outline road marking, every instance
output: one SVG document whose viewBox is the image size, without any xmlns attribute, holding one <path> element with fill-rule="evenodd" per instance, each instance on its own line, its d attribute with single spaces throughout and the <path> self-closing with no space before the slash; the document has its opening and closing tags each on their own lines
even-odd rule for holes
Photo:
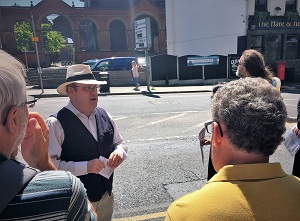
<svg viewBox="0 0 300 221">
<path fill-rule="evenodd" d="M 181 138 L 196 137 L 199 135 L 192 135 L 190 136 L 178 136 L 166 137 L 152 138 L 142 139 L 138 139 L 138 141 L 144 141 L 142 142 L 146 141 L 150 141 L 165 140 L 171 140 Z"/>
<path fill-rule="evenodd" d="M 137 127 L 135 127 L 135 129 L 139 129 L 150 126 L 151 125 L 157 124 L 165 121 L 179 117 L 186 115 L 186 113 L 183 113 L 181 114 L 167 118 L 164 118 L 160 120 L 149 123 L 145 125 L 141 125 Z"/>
<path fill-rule="evenodd" d="M 127 117 L 123 116 L 125 117 L 114 118 L 114 121 L 125 119 L 129 118 Z"/>
<path fill-rule="evenodd" d="M 204 110 L 206 111 L 181 111 L 167 112 L 163 112 L 149 113 L 150 115 L 154 114 L 152 115 L 159 115 L 172 114 L 187 113 L 195 113 L 206 112 L 210 112 L 208 111 Z"/>
<path fill-rule="evenodd" d="M 121 218 L 113 219 L 113 221 L 139 221 L 151 219 L 157 218 L 161 218 L 165 217 L 166 213 L 167 212 L 158 212 L 160 213 L 155 213 L 149 214 L 138 216 L 131 217 Z"/>
<path fill-rule="evenodd" d="M 152 122 L 147 125 L 151 125 L 159 123 L 170 120 L 171 119 L 172 119 L 186 115 L 186 113 L 181 113 L 183 114 L 177 114 L 179 115 L 172 116 L 168 118 L 166 118 Z"/>
</svg>

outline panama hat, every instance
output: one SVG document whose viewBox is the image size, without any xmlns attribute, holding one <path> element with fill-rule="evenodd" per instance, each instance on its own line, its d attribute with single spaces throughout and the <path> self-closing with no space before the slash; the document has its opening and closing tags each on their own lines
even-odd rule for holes
<svg viewBox="0 0 300 221">
<path fill-rule="evenodd" d="M 67 68 L 66 82 L 58 86 L 57 91 L 60 94 L 66 94 L 66 86 L 73 83 L 89 84 L 93 84 L 100 85 L 107 84 L 106 81 L 99 81 L 95 79 L 94 75 L 91 70 L 89 65 L 79 64 L 75 64 L 77 65 L 72 65 Z"/>
</svg>

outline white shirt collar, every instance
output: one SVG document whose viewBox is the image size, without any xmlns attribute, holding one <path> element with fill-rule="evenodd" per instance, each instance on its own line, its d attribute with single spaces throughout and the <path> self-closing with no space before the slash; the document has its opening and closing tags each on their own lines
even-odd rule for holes
<svg viewBox="0 0 300 221">
<path fill-rule="evenodd" d="M 66 107 L 68 109 L 73 112 L 76 116 L 80 115 L 84 115 L 85 117 L 85 115 L 75 108 L 71 101 L 70 100 Z M 95 117 L 95 109 L 94 109 L 91 114 L 89 118 L 93 117 L 94 115 Z"/>
</svg>

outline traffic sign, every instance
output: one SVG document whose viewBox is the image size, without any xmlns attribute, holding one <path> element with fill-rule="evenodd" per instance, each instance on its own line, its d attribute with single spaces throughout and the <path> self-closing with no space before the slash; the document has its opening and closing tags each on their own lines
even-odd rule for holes
<svg viewBox="0 0 300 221">
<path fill-rule="evenodd" d="M 141 19 L 134 22 L 135 36 L 135 47 L 137 50 L 140 49 L 148 50 L 150 49 L 152 44 L 151 39 L 151 32 L 150 19 L 148 16 L 147 18 Z"/>
<path fill-rule="evenodd" d="M 32 42 L 38 42 L 39 41 L 38 37 L 32 37 Z"/>
</svg>

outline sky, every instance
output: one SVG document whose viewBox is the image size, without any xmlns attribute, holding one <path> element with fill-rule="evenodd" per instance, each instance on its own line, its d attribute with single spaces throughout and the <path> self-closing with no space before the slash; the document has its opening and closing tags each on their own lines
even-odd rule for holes
<svg viewBox="0 0 300 221">
<path fill-rule="evenodd" d="M 15 3 L 20 6 L 30 6 L 31 1 L 32 1 L 34 5 L 38 4 L 41 0 L 0 0 L 0 6 L 11 6 L 15 4 Z M 72 5 L 72 1 L 73 3 L 74 1 L 75 7 L 83 7 L 84 3 L 79 0 L 62 0 L 71 6 Z"/>
</svg>

